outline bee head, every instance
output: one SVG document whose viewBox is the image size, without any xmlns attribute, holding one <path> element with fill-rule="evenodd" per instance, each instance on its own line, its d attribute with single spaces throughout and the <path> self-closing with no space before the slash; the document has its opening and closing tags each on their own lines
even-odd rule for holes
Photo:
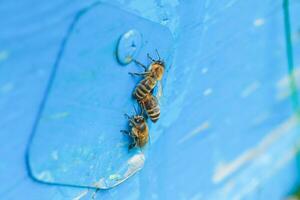
<svg viewBox="0 0 300 200">
<path fill-rule="evenodd" d="M 145 120 L 143 116 L 141 115 L 138 115 L 134 116 L 134 121 L 139 124 L 144 122 Z"/>
<path fill-rule="evenodd" d="M 154 62 L 152 63 L 160 66 L 163 68 L 165 68 L 165 62 L 162 60 L 157 60 Z"/>
<path fill-rule="evenodd" d="M 158 59 L 157 60 L 152 58 L 149 54 L 147 54 L 148 58 L 153 62 L 152 65 L 158 65 L 164 68 L 165 68 L 165 64 L 163 60 L 163 58 L 162 60 L 159 54 L 157 49 L 155 49 Z"/>
</svg>

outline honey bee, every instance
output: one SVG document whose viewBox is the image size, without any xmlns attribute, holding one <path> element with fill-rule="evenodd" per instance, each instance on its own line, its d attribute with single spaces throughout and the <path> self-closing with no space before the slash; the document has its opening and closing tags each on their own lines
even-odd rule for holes
<svg viewBox="0 0 300 200">
<path fill-rule="evenodd" d="M 145 97 L 143 99 L 139 100 L 138 101 L 141 106 L 144 111 L 145 109 L 145 111 L 147 115 L 151 120 L 154 123 L 159 119 L 160 115 L 160 109 L 157 98 L 153 95 L 151 93 L 147 93 Z"/>
<path fill-rule="evenodd" d="M 139 73 L 135 73 L 129 72 L 129 74 L 134 75 L 143 76 L 144 78 L 139 82 L 134 90 L 133 95 L 138 101 L 144 99 L 147 94 L 152 92 L 155 87 L 157 84 L 157 82 L 161 80 L 163 76 L 165 68 L 165 64 L 163 60 L 162 61 L 157 50 L 156 51 L 159 59 L 158 60 L 154 60 L 148 53 L 147 55 L 148 57 L 152 62 L 149 67 L 149 69 L 147 69 L 147 67 L 141 63 L 135 60 L 134 61 L 145 69 L 145 72 Z"/>
<path fill-rule="evenodd" d="M 129 150 L 135 147 L 139 147 L 141 148 L 145 146 L 147 144 L 149 135 L 149 129 L 146 120 L 143 115 L 144 114 L 136 114 L 132 116 L 130 116 L 127 114 L 125 114 L 125 117 L 128 119 L 129 123 L 130 130 L 123 130 L 119 131 L 127 135 L 133 139 L 133 141 L 129 146 L 128 148 Z"/>
</svg>

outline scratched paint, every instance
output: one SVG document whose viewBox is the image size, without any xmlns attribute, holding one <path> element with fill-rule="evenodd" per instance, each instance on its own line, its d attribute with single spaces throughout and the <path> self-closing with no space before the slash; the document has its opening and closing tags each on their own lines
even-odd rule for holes
<svg viewBox="0 0 300 200">
<path fill-rule="evenodd" d="M 245 152 L 242 153 L 242 154 L 232 161 L 228 163 L 225 163 L 221 162 L 216 168 L 212 179 L 214 183 L 218 183 L 222 181 L 229 176 L 238 170 L 244 165 L 254 159 L 258 156 L 264 153 L 273 143 L 277 141 L 286 134 L 290 133 L 290 132 L 297 124 L 297 118 L 294 116 L 281 124 L 275 129 L 271 131 L 258 143 L 256 147 L 251 148 Z"/>
<path fill-rule="evenodd" d="M 268 147 L 265 152 L 261 152 L 261 155 L 256 155 L 253 159 L 244 170 L 238 172 L 221 187 L 208 197 L 210 198 L 215 199 L 222 197 L 229 199 L 237 199 L 235 200 L 244 199 L 248 194 L 252 193 L 258 189 L 262 185 L 271 177 L 284 167 L 290 162 L 295 159 L 295 157 L 299 152 L 299 140 L 295 141 L 293 139 L 297 134 L 297 129 L 293 128 L 293 132 L 289 131 L 285 133 L 275 142 L 280 144 L 281 146 L 272 145 Z M 263 166 L 269 166 L 268 171 L 263 171 L 257 170 Z M 255 170 L 256 173 L 249 178 L 252 170 Z M 238 187 L 240 190 L 236 190 Z"/>
<path fill-rule="evenodd" d="M 199 134 L 200 134 L 210 128 L 211 125 L 209 121 L 206 121 L 200 124 L 200 125 L 190 132 L 185 134 L 185 136 L 178 141 L 178 144 L 180 144 L 192 139 Z"/>
<path fill-rule="evenodd" d="M 242 98 L 246 98 L 247 97 L 256 91 L 260 86 L 260 82 L 256 81 L 254 82 L 249 85 L 242 91 L 241 96 Z"/>
</svg>

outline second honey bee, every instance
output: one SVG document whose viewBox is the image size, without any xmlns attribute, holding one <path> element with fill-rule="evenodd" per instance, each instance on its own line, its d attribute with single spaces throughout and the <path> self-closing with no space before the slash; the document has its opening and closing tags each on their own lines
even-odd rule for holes
<svg viewBox="0 0 300 200">
<path fill-rule="evenodd" d="M 129 124 L 130 130 L 121 130 L 121 132 L 127 135 L 133 139 L 133 142 L 128 146 L 129 150 L 135 147 L 139 147 L 141 148 L 143 147 L 147 144 L 149 135 L 149 129 L 146 120 L 142 114 L 137 114 L 133 116 L 128 116 L 130 115 L 125 114 L 129 122 Z"/>
<path fill-rule="evenodd" d="M 154 123 L 159 119 L 160 115 L 160 109 L 158 101 L 156 97 L 150 93 L 147 93 L 145 97 L 142 99 L 138 101 L 141 106 L 144 111 L 145 109 L 145 111 L 147 115 L 151 120 Z"/>
<path fill-rule="evenodd" d="M 158 60 L 154 60 L 148 53 L 148 57 L 152 62 L 148 70 L 147 67 L 141 63 L 135 60 L 136 63 L 141 66 L 145 69 L 145 72 L 141 73 L 132 73 L 130 72 L 131 75 L 137 75 L 145 77 L 139 82 L 134 90 L 133 95 L 138 101 L 142 100 L 149 93 L 151 93 L 154 88 L 157 84 L 157 82 L 161 80 L 163 76 L 165 68 L 165 64 L 163 60 L 162 61 L 160 57 L 157 50 L 156 51 L 159 59 Z"/>
</svg>

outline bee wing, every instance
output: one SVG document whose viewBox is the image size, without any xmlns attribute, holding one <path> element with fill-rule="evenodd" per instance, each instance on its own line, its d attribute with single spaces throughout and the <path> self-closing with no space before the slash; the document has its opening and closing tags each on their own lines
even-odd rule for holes
<svg viewBox="0 0 300 200">
<path fill-rule="evenodd" d="M 152 95 L 153 102 L 157 105 L 158 104 L 158 100 L 156 96 Z"/>
</svg>

